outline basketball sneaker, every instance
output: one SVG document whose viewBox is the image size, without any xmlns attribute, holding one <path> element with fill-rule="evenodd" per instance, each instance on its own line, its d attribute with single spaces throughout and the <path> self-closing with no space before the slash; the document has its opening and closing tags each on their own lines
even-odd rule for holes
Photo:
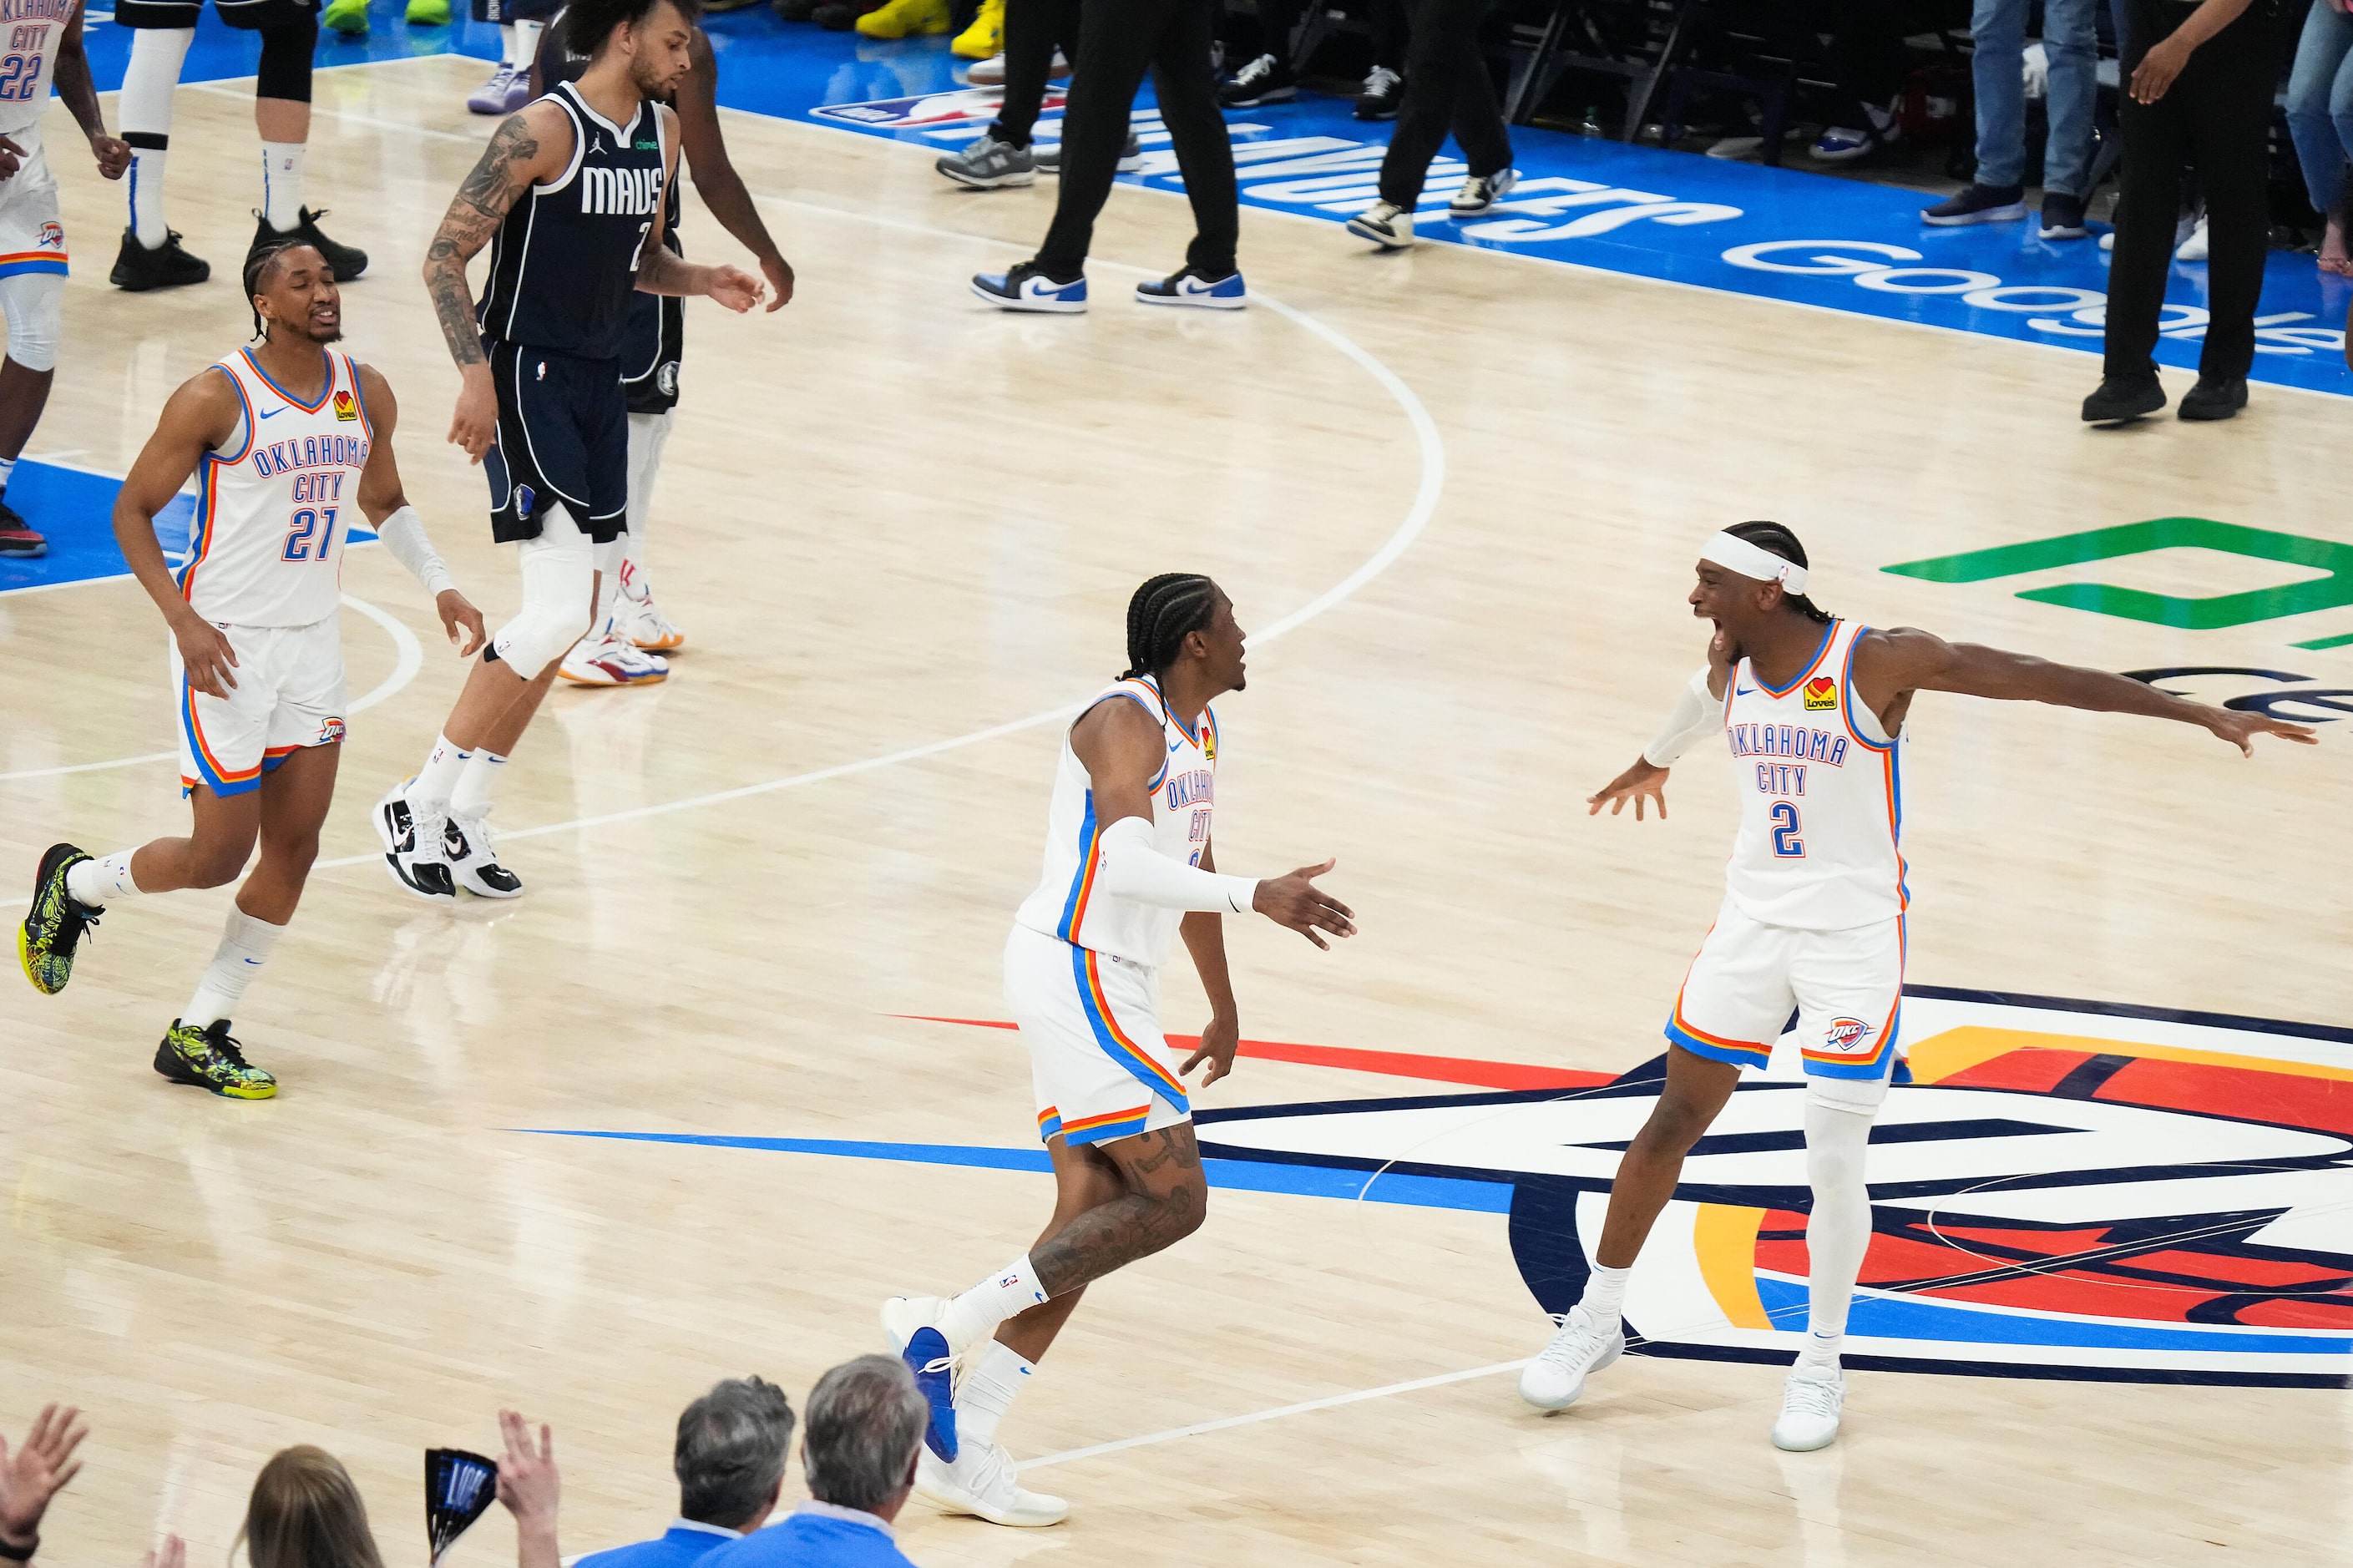
<svg viewBox="0 0 2353 1568">
<path fill-rule="evenodd" d="M 1289 69 L 1272 54 L 1261 54 L 1242 66 L 1234 76 L 1218 87 L 1218 99 L 1222 109 L 1252 108 L 1295 100 L 1299 92 Z"/>
<path fill-rule="evenodd" d="M 517 112 L 529 100 L 529 68 L 501 62 L 487 81 L 467 100 L 469 112 L 483 115 L 504 115 Z"/>
<path fill-rule="evenodd" d="M 444 820 L 443 845 L 448 869 L 456 887 L 480 897 L 503 900 L 520 897 L 524 889 L 520 878 L 498 861 L 487 819 L 491 807 L 467 816 L 453 812 Z"/>
<path fill-rule="evenodd" d="M 1624 1351 L 1622 1322 L 1603 1330 L 1581 1304 L 1554 1318 L 1559 1328 L 1545 1349 L 1524 1368 L 1517 1389 L 1524 1401 L 1536 1408 L 1550 1411 L 1567 1407 L 1580 1396 L 1586 1377 L 1612 1364 Z"/>
<path fill-rule="evenodd" d="M 123 232 L 121 247 L 110 276 L 111 284 L 126 291 L 134 292 L 205 283 L 210 276 L 209 263 L 188 253 L 182 246 L 180 233 L 167 230 L 164 244 L 152 248 L 140 245 L 134 230 L 127 227 Z"/>
<path fill-rule="evenodd" d="M 645 652 L 665 653 L 683 645 L 684 633 L 656 606 L 649 592 L 640 596 L 624 588 L 616 598 L 611 618 L 612 628 L 621 637 Z"/>
<path fill-rule="evenodd" d="M 353 37 L 364 37 L 369 29 L 367 0 L 331 0 L 320 16 L 320 24 L 335 32 Z"/>
<path fill-rule="evenodd" d="M 1371 241 L 1382 249 L 1402 249 L 1414 245 L 1413 214 L 1387 201 L 1378 201 L 1349 221 L 1346 226 L 1348 232 Z"/>
<path fill-rule="evenodd" d="M 592 638 L 584 638 L 567 653 L 558 668 L 561 679 L 576 685 L 594 687 L 637 686 L 657 684 L 666 680 L 669 670 L 667 661 L 658 655 L 644 652 L 618 634 L 615 621 L 609 618 L 602 633 Z"/>
<path fill-rule="evenodd" d="M 987 133 L 959 151 L 943 155 L 934 162 L 938 173 L 954 182 L 973 189 L 992 189 L 1031 185 L 1035 177 L 1035 156 L 1030 147 L 1017 147 Z"/>
<path fill-rule="evenodd" d="M 997 1525 L 1018 1528 L 1042 1528 L 1061 1522 L 1070 1511 L 1066 1500 L 1054 1495 L 1027 1491 L 1018 1485 L 1017 1466 L 1006 1447 L 993 1441 L 965 1443 L 953 1464 L 941 1462 L 928 1448 L 919 1451 L 914 1490 L 945 1512 L 975 1515 Z"/>
<path fill-rule="evenodd" d="M 1782 1408 L 1770 1434 L 1773 1444 L 1780 1449 L 1796 1452 L 1813 1451 L 1826 1447 L 1836 1438 L 1841 1424 L 1844 1390 L 1842 1372 L 1839 1367 L 1820 1368 L 1795 1366 L 1786 1381 Z"/>
<path fill-rule="evenodd" d="M 1240 310 L 1248 303 L 1244 281 L 1239 270 L 1215 279 L 1204 276 L 1189 266 L 1164 279 L 1139 282 L 1134 290 L 1140 303 L 1224 310 Z"/>
<path fill-rule="evenodd" d="M 1404 87 L 1402 77 L 1397 71 L 1377 64 L 1370 69 L 1355 101 L 1354 116 L 1360 121 L 1380 121 L 1396 120 L 1400 109 Z"/>
<path fill-rule="evenodd" d="M 406 789 L 415 782 L 411 777 L 394 786 L 376 805 L 374 816 L 376 832 L 385 847 L 385 858 L 389 873 L 406 890 L 422 899 L 455 900 L 455 887 L 444 847 L 445 820 L 440 813 L 427 815 L 414 811 L 405 795 Z"/>
<path fill-rule="evenodd" d="M 949 52 L 960 58 L 976 61 L 1000 56 L 1003 47 L 1005 0 L 983 0 L 978 11 L 970 26 L 952 41 Z"/>
<path fill-rule="evenodd" d="M 1033 163 L 1037 173 L 1059 176 L 1060 173 L 1061 144 L 1057 142 L 1050 143 L 1033 143 Z M 1141 169 L 1144 163 L 1144 155 L 1139 134 L 1131 131 L 1115 167 L 1119 173 L 1132 173 Z"/>
<path fill-rule="evenodd" d="M 228 1035 L 228 1020 L 219 1019 L 202 1031 L 175 1018 L 160 1044 L 153 1063 L 156 1071 L 173 1082 L 203 1088 L 218 1096 L 245 1100 L 265 1100 L 277 1095 L 277 1082 L 269 1072 L 250 1066 L 243 1057 L 239 1043 Z"/>
<path fill-rule="evenodd" d="M 316 221 L 326 213 L 299 207 L 299 223 L 288 230 L 276 230 L 259 212 L 256 211 L 257 232 L 247 257 L 267 245 L 299 243 L 317 247 L 339 283 L 351 281 L 363 275 L 369 262 L 365 251 L 332 240 L 322 233 Z"/>
<path fill-rule="evenodd" d="M 887 0 L 881 6 L 857 17 L 854 26 L 859 35 L 876 39 L 901 39 L 913 36 L 932 36 L 948 33 L 952 25 L 949 0 Z"/>
<path fill-rule="evenodd" d="M 47 850 L 39 862 L 30 908 L 19 929 L 17 943 L 22 965 L 28 979 L 45 995 L 60 993 L 69 981 L 78 946 L 85 931 L 96 925 L 102 911 L 72 900 L 67 889 L 68 875 L 72 866 L 93 858 L 74 845 L 59 843 Z"/>
<path fill-rule="evenodd" d="M 29 559 L 44 556 L 48 549 L 45 537 L 27 523 L 24 518 L 0 500 L 0 557 Z"/>
<path fill-rule="evenodd" d="M 1066 282 L 1056 282 L 1030 262 L 1023 262 L 1004 274 L 974 276 L 971 285 L 974 294 L 1004 310 L 1031 313 L 1084 313 L 1088 291 L 1083 276 Z"/>
<path fill-rule="evenodd" d="M 969 68 L 966 79 L 968 84 L 976 86 L 1002 86 L 1006 79 L 1005 57 L 1001 52 L 977 62 Z M 1049 71 L 1049 81 L 1062 81 L 1071 75 L 1071 65 L 1063 52 L 1058 48 L 1052 56 Z"/>
<path fill-rule="evenodd" d="M 448 25 L 451 16 L 448 0 L 408 0 L 405 14 L 405 22 L 411 26 L 439 26 Z"/>
<path fill-rule="evenodd" d="M 887 1300 L 881 1310 L 881 1321 L 930 1407 L 924 1438 L 924 1453 L 952 1463 L 958 1457 L 959 1447 L 953 1395 L 955 1352 L 936 1322 L 945 1303 L 938 1297 L 894 1297 Z"/>
<path fill-rule="evenodd" d="M 1450 200 L 1448 211 L 1452 218 L 1482 215 L 1508 195 L 1516 184 L 1519 176 L 1517 169 L 1508 167 L 1493 174 L 1485 176 L 1472 175 L 1467 177 L 1456 195 Z"/>
</svg>

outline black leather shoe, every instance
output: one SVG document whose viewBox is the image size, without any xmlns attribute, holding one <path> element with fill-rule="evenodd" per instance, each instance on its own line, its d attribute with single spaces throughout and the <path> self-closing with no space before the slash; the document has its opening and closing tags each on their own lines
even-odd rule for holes
<svg viewBox="0 0 2353 1568">
<path fill-rule="evenodd" d="M 2248 387 L 2244 377 L 2211 381 L 2203 378 L 2181 399 L 2177 416 L 2183 420 L 2217 421 L 2232 418 L 2248 404 Z"/>
<path fill-rule="evenodd" d="M 2094 424 L 2118 424 L 2160 411 L 2168 401 L 2158 379 L 2153 372 L 2134 375 L 2112 375 L 2105 377 L 2098 389 L 2085 399 L 2082 406 L 2082 420 Z"/>
</svg>

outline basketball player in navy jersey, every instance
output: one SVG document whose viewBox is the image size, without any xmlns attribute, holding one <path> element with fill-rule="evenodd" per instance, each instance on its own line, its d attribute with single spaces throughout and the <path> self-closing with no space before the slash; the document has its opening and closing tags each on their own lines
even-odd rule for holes
<svg viewBox="0 0 2353 1568">
<path fill-rule="evenodd" d="M 1563 1409 L 1624 1350 L 1621 1313 L 1631 1268 L 1645 1237 L 1677 1186 L 1684 1158 L 1727 1103 L 1744 1066 L 1764 1068 L 1791 1011 L 1806 1081 L 1805 1135 L 1810 1185 L 1808 1335 L 1787 1382 L 1772 1442 L 1793 1452 L 1824 1447 L 1839 1432 L 1844 1387 L 1840 1358 L 1850 1303 L 1873 1227 L 1862 1162 L 1873 1122 L 1896 1072 L 1908 889 L 1900 842 L 1904 729 L 1915 694 L 1930 690 L 2167 719 L 2199 726 L 2249 754 L 2259 733 L 2314 744 L 2311 728 L 2186 700 L 2128 677 L 1943 639 L 1915 628 L 1873 629 L 1824 614 L 1806 596 L 1807 554 L 1787 527 L 1765 521 L 1736 524 L 1704 545 L 1688 604 L 1715 627 L 1704 667 L 1691 678 L 1665 730 L 1626 771 L 1589 800 L 1590 809 L 1660 806 L 1670 765 L 1699 741 L 1722 734 L 1740 764 L 1742 822 L 1727 871 L 1727 898 L 1690 970 L 1667 1025 L 1667 1073 L 1660 1100 L 1620 1161 L 1586 1290 L 1519 1382 L 1522 1398 L 1543 1410 Z"/>
<path fill-rule="evenodd" d="M 485 649 L 422 769 L 379 801 L 375 820 L 391 875 L 411 893 L 430 900 L 453 900 L 459 886 L 481 897 L 513 898 L 522 884 L 494 858 L 485 823 L 492 783 L 596 608 L 600 572 L 616 569 L 628 514 L 628 405 L 620 361 L 632 293 L 708 297 L 742 313 L 764 296 L 761 281 L 731 266 L 691 266 L 662 244 L 664 205 L 678 160 L 677 114 L 663 105 L 691 69 L 695 0 L 577 0 L 565 25 L 592 58 L 577 81 L 563 83 L 502 122 L 444 216 L 423 269 L 448 348 L 464 378 L 448 437 L 483 465 L 491 486 L 494 538 L 519 545 L 523 605 Z M 466 277 L 467 261 L 488 243 L 493 247 L 487 290 L 478 307 Z"/>
</svg>

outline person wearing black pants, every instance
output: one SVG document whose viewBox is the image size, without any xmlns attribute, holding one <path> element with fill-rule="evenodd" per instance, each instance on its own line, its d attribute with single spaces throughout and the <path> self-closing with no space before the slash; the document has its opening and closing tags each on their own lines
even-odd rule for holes
<svg viewBox="0 0 2353 1568">
<path fill-rule="evenodd" d="M 1431 163 L 1451 129 L 1469 164 L 1469 176 L 1449 206 L 1450 216 L 1470 216 L 1486 212 L 1517 183 L 1509 135 L 1479 35 L 1486 6 L 1478 0 L 1416 0 L 1410 14 L 1405 94 L 1379 175 L 1379 200 L 1347 224 L 1349 231 L 1387 249 L 1412 245 L 1414 215 Z"/>
<path fill-rule="evenodd" d="M 1239 229 L 1238 190 L 1230 143 L 1218 103 L 1211 58 L 1214 0 L 1084 0 L 1080 25 L 1080 46 L 1064 116 L 1060 188 L 1054 219 L 1036 257 L 1001 275 L 978 275 L 972 280 L 975 293 L 1003 310 L 1075 314 L 1086 309 L 1084 269 L 1093 223 L 1108 195 L 1128 141 L 1133 101 L 1146 69 L 1152 70 L 1160 115 L 1171 137 L 1198 229 L 1183 268 L 1166 279 L 1136 285 L 1136 298 L 1149 303 L 1239 310 L 1247 297 L 1235 258 Z"/>
<path fill-rule="evenodd" d="M 2124 67 L 2129 88 L 2120 98 L 2119 124 L 2125 153 L 2106 312 L 2104 380 L 2081 408 L 2084 422 L 2113 425 L 2160 410 L 2167 402 L 2154 362 L 2185 167 L 2195 166 L 2205 194 L 2210 228 L 2209 311 L 2197 385 L 2181 399 L 2179 417 L 2194 420 L 2229 419 L 2244 406 L 2255 344 L 2254 323 L 2268 246 L 2267 131 L 2279 66 L 2276 0 L 2131 0 Z"/>
</svg>

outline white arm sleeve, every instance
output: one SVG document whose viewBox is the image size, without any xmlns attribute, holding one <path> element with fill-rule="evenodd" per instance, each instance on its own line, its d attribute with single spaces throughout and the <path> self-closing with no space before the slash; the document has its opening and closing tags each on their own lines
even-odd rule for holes
<svg viewBox="0 0 2353 1568">
<path fill-rule="evenodd" d="M 1113 895 L 1150 905 L 1198 912 L 1240 913 L 1250 910 L 1258 880 L 1207 871 L 1175 861 L 1155 849 L 1152 827 L 1144 818 L 1132 816 L 1120 819 L 1102 833 L 1099 842 L 1100 887 Z"/>
<path fill-rule="evenodd" d="M 455 581 L 436 552 L 414 507 L 405 505 L 376 526 L 377 534 L 390 553 L 424 585 L 427 592 L 435 595 L 456 587 Z"/>
<path fill-rule="evenodd" d="M 1642 751 L 1643 759 L 1655 767 L 1667 768 L 1709 734 L 1720 731 L 1723 725 L 1723 702 L 1708 689 L 1709 667 L 1703 666 L 1685 686 L 1660 734 Z"/>
</svg>

